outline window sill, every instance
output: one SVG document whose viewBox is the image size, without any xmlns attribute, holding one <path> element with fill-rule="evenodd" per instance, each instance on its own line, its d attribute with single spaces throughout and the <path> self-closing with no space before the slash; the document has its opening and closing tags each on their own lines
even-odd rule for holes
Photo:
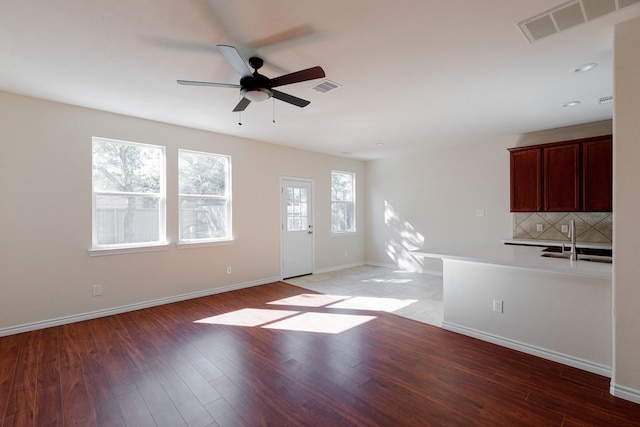
<svg viewBox="0 0 640 427">
<path fill-rule="evenodd" d="M 118 247 L 93 248 L 88 250 L 89 256 L 101 256 L 122 254 L 129 253 L 149 252 L 158 251 L 163 251 L 168 249 L 169 245 L 168 243 L 164 244 L 157 244 L 145 246 Z"/>
<path fill-rule="evenodd" d="M 234 240 L 232 238 L 228 240 L 208 241 L 201 242 L 195 241 L 191 242 L 189 241 L 185 241 L 176 243 L 177 249 L 187 249 L 204 247 L 219 246 L 229 245 L 233 244 Z"/>
<path fill-rule="evenodd" d="M 357 231 L 347 231 L 343 232 L 331 232 L 331 236 L 334 237 L 340 237 L 353 236 L 357 234 Z"/>
</svg>

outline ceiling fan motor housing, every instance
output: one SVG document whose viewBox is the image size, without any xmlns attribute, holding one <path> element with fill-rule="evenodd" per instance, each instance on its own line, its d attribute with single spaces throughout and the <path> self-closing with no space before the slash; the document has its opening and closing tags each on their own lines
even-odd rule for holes
<svg viewBox="0 0 640 427">
<path fill-rule="evenodd" d="M 241 95 L 253 102 L 259 102 L 268 100 L 273 94 L 271 88 L 270 79 L 260 74 L 256 70 L 253 75 L 242 77 L 240 81 L 241 87 Z"/>
</svg>

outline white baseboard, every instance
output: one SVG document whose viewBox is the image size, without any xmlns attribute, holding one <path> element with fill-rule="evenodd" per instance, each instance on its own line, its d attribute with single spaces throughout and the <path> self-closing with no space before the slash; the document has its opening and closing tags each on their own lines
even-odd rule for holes
<svg viewBox="0 0 640 427">
<path fill-rule="evenodd" d="M 403 270 L 402 268 L 395 264 L 389 263 L 384 263 L 378 262 L 368 261 L 367 260 L 366 265 L 370 265 L 380 267 L 393 269 L 398 270 Z M 443 277 L 443 272 L 439 270 L 424 269 L 421 271 L 416 273 L 432 275 Z"/>
<path fill-rule="evenodd" d="M 626 387 L 615 384 L 612 382 L 610 386 L 610 394 L 616 397 L 640 404 L 640 391 Z"/>
<path fill-rule="evenodd" d="M 379 267 L 397 270 L 402 270 L 398 265 L 390 263 L 370 262 L 356 262 L 358 263 L 353 263 L 335 266 L 330 267 L 322 269 L 315 270 L 313 274 L 322 274 L 336 271 L 349 268 L 358 267 L 365 265 L 371 265 L 369 266 Z M 442 277 L 443 275 L 442 271 L 434 270 L 424 270 L 418 273 L 423 274 L 433 275 L 437 276 Z"/>
<path fill-rule="evenodd" d="M 89 312 L 31 323 L 3 328 L 0 329 L 0 337 L 52 327 L 122 313 L 191 299 L 257 286 L 279 281 L 281 278 L 274 277 L 217 288 L 185 294 L 146 301 L 138 303 Z"/>
<path fill-rule="evenodd" d="M 352 263 L 335 266 L 330 267 L 321 269 L 316 269 L 313 274 L 322 274 L 340 270 L 349 268 L 358 267 L 365 265 L 365 263 L 363 262 L 358 262 L 356 263 Z"/>
<path fill-rule="evenodd" d="M 451 331 L 455 332 L 505 347 L 543 358 L 600 375 L 610 378 L 612 377 L 612 368 L 610 367 L 543 348 L 520 342 L 459 325 L 443 321 L 442 328 Z"/>
</svg>

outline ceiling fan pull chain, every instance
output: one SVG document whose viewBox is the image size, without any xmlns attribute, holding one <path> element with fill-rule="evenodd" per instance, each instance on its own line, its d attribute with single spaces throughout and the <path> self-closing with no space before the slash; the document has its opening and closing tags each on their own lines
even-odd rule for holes
<svg viewBox="0 0 640 427">
<path fill-rule="evenodd" d="M 238 125 L 242 125 L 242 116 L 241 118 L 242 113 L 241 112 L 237 113 L 239 114 L 239 120 Z"/>
<path fill-rule="evenodd" d="M 276 122 L 275 117 L 275 98 L 271 98 L 273 99 L 273 116 L 272 121 L 275 125 Z"/>
</svg>

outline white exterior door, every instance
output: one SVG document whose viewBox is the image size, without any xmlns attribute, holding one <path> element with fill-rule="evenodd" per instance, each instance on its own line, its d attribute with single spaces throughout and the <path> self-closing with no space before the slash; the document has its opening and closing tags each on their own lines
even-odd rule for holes
<svg viewBox="0 0 640 427">
<path fill-rule="evenodd" d="M 312 181 L 300 179 L 281 178 L 281 245 L 282 267 L 282 277 L 287 278 L 309 274 L 313 273 L 313 244 L 314 240 L 312 194 Z"/>
</svg>

